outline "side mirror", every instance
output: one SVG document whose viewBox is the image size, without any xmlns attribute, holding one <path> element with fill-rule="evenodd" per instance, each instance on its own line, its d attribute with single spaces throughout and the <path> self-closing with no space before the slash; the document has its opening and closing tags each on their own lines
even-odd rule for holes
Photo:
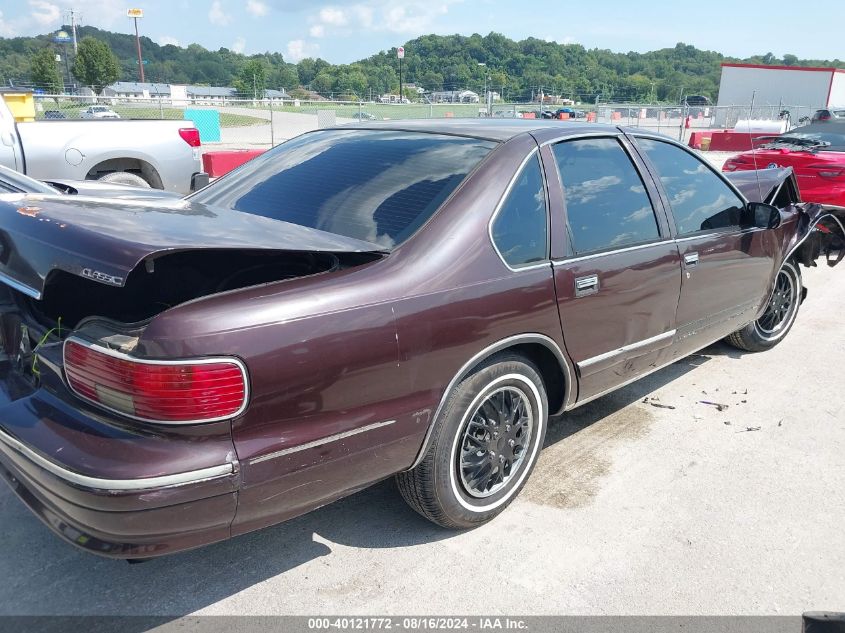
<svg viewBox="0 0 845 633">
<path fill-rule="evenodd" d="M 755 228 L 772 229 L 779 228 L 781 221 L 781 216 L 780 212 L 775 206 L 761 202 L 749 202 L 746 208 L 746 224 Z"/>
</svg>

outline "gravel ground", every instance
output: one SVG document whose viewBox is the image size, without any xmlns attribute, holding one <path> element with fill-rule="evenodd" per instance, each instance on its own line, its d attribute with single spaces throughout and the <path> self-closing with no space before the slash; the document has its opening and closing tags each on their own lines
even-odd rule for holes
<svg viewBox="0 0 845 633">
<path fill-rule="evenodd" d="M 5 544 L 0 552 L 0 613 L 9 614 L 406 614 L 799 614 L 804 610 L 841 609 L 845 589 L 844 490 L 845 408 L 839 357 L 845 349 L 845 270 L 821 268 L 804 272 L 809 294 L 792 332 L 780 346 L 764 354 L 743 354 L 721 343 L 554 421 L 536 471 L 518 500 L 494 522 L 470 532 L 452 533 L 428 524 L 405 506 L 389 481 L 285 524 L 196 551 L 136 565 L 96 558 L 60 542 L 3 486 L 0 490 L 0 530 Z M 652 397 L 676 409 L 657 408 L 642 400 Z M 700 399 L 730 405 L 722 413 Z"/>
</svg>

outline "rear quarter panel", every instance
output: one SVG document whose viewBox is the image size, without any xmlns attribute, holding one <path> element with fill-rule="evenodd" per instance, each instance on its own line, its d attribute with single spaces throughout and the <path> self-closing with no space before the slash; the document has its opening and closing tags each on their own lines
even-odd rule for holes
<svg viewBox="0 0 845 633">
<path fill-rule="evenodd" d="M 233 436 L 241 465 L 242 485 L 234 531 L 239 533 L 281 521 L 412 466 L 445 388 L 466 361 L 492 343 L 517 333 L 538 332 L 553 338 L 562 347 L 550 266 L 513 274 L 497 256 L 489 240 L 487 224 L 516 167 L 536 144 L 528 137 L 495 151 L 416 236 L 384 259 L 352 269 L 220 295 L 172 309 L 153 320 L 141 340 L 145 352 L 155 357 L 230 354 L 245 360 L 252 384 L 251 403 L 243 416 L 233 422 Z M 326 444 L 319 441 L 337 434 L 345 435 Z M 376 427 L 356 434 L 346 434 L 372 425 Z"/>
</svg>

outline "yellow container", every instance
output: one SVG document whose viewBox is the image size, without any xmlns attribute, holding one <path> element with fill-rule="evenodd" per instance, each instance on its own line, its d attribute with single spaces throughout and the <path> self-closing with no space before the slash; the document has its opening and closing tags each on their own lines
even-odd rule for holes
<svg viewBox="0 0 845 633">
<path fill-rule="evenodd" d="M 32 92 L 12 91 L 4 91 L 0 94 L 17 122 L 30 122 L 35 120 L 35 105 Z"/>
<path fill-rule="evenodd" d="M 701 139 L 701 151 L 709 151 L 712 139 L 709 137 L 705 137 Z"/>
</svg>

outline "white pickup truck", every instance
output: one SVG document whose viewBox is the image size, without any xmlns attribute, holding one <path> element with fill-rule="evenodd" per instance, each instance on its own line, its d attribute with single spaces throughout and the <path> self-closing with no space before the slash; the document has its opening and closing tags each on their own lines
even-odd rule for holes
<svg viewBox="0 0 845 633">
<path fill-rule="evenodd" d="M 93 180 L 150 187 L 186 194 L 207 184 L 209 176 L 202 171 L 199 132 L 192 121 L 164 120 L 50 120 L 16 123 L 6 104 L 0 99 L 0 164 L 40 180 L 60 179 Z"/>
</svg>

